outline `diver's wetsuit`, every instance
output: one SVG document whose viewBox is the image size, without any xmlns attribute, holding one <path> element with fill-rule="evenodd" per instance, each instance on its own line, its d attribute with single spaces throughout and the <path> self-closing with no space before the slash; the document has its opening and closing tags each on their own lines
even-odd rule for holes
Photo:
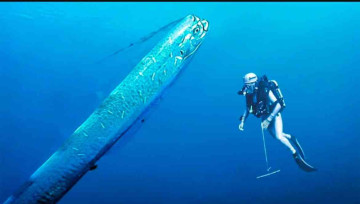
<svg viewBox="0 0 360 204">
<path fill-rule="evenodd" d="M 281 110 L 281 106 L 277 101 L 277 99 L 274 94 L 270 89 L 269 91 L 266 100 L 262 100 L 264 104 L 265 102 L 267 107 L 263 107 L 263 109 L 267 108 L 272 110 L 267 111 L 265 110 L 252 110 L 252 107 L 249 107 L 249 105 L 253 105 L 256 106 L 257 102 L 259 102 L 257 99 L 258 95 L 257 93 L 249 94 L 248 95 L 248 100 L 251 99 L 252 103 L 253 104 L 247 104 L 247 107 L 242 117 L 248 118 L 247 117 L 250 112 L 252 113 L 257 117 L 261 117 L 262 121 L 266 120 L 269 116 L 272 116 L 273 118 L 268 128 L 267 128 L 270 134 L 275 138 L 279 140 L 290 149 L 290 151 L 294 154 L 296 151 L 289 141 L 290 137 L 292 136 L 283 132 L 283 124 L 281 115 L 280 110 Z M 261 90 L 256 90 L 259 91 L 263 91 Z M 259 112 L 263 112 L 264 113 L 259 113 Z"/>
<path fill-rule="evenodd" d="M 303 160 L 305 156 L 303 151 L 300 145 L 295 137 L 290 135 L 283 132 L 283 124 L 281 115 L 281 111 L 285 106 L 283 98 L 277 85 L 276 81 L 271 81 L 272 88 L 267 85 L 263 85 L 264 83 L 259 82 L 253 90 L 246 94 L 246 105 L 247 107 L 244 113 L 241 117 L 242 125 L 244 124 L 246 118 L 248 117 L 249 113 L 253 113 L 257 117 L 262 119 L 262 124 L 266 120 L 270 121 L 269 125 L 267 128 L 269 132 L 272 136 L 280 141 L 289 148 L 292 153 L 295 160 L 299 167 L 305 171 L 309 172 L 316 171 L 317 169 L 308 164 Z M 244 87 L 243 90 L 239 92 L 239 94 L 244 93 Z M 291 142 L 295 145 L 298 151 L 294 148 Z M 277 98 L 272 90 L 276 92 L 278 97 Z M 239 126 L 239 130 L 243 128 Z"/>
</svg>

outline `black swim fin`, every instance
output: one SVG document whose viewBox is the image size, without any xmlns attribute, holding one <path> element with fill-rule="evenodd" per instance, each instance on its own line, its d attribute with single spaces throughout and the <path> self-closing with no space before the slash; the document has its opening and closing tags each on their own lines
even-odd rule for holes
<svg viewBox="0 0 360 204">
<path fill-rule="evenodd" d="M 291 138 L 290 139 L 292 142 L 297 148 L 301 157 L 304 159 L 305 159 L 305 155 L 303 150 L 295 136 L 291 135 Z"/>
<path fill-rule="evenodd" d="M 307 172 L 310 172 L 317 171 L 317 169 L 306 163 L 301 157 L 298 152 L 297 152 L 293 154 L 293 156 L 295 160 L 295 161 L 299 167 L 303 170 Z"/>
</svg>

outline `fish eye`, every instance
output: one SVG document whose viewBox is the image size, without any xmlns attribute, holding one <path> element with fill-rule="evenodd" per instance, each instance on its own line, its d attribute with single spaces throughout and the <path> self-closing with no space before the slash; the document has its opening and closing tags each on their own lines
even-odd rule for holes
<svg viewBox="0 0 360 204">
<path fill-rule="evenodd" d="M 200 29 L 198 27 L 194 30 L 194 34 L 198 33 Z"/>
<path fill-rule="evenodd" d="M 182 50 L 180 50 L 180 54 L 183 55 L 184 53 L 184 51 Z"/>
</svg>

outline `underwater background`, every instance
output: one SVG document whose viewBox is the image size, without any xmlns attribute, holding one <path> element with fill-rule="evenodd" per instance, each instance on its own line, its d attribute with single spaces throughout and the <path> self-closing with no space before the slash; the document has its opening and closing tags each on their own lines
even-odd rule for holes
<svg viewBox="0 0 360 204">
<path fill-rule="evenodd" d="M 88 172 L 58 203 L 243 203 L 360 203 L 359 97 L 360 37 L 360 3 L 276 2 L 268 3 L 232 2 L 134 2 L 81 3 L 49 2 L 26 3 L 22 2 L 1 2 L 0 9 L 0 203 L 4 201 L 28 179 L 32 173 L 44 163 L 101 103 L 106 97 L 161 38 L 168 30 L 162 30 L 147 41 L 139 42 L 146 35 L 173 21 L 190 14 L 194 14 L 209 21 L 209 31 L 202 45 L 186 69 L 163 96 L 160 104 L 156 106 L 136 134 L 122 139 L 97 162 L 98 169 Z M 267 173 L 259 119 L 250 114 L 243 132 L 238 130 L 239 118 L 245 109 L 245 99 L 236 92 L 242 88 L 242 77 L 249 72 L 253 72 L 260 76 L 264 74 L 277 81 L 284 96 L 287 107 L 283 110 L 284 132 L 295 135 L 303 147 L 309 163 L 317 168 L 319 172 L 307 173 L 298 168 L 287 148 L 268 134 L 265 135 L 271 170 L 280 169 L 279 173 L 260 179 L 255 177 Z M 113 52 L 138 41 L 130 48 L 109 57 Z"/>
</svg>

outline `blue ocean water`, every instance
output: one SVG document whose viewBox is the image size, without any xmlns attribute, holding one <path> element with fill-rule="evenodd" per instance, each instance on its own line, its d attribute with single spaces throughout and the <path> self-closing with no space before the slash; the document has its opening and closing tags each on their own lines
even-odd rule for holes
<svg viewBox="0 0 360 204">
<path fill-rule="evenodd" d="M 360 203 L 360 189 L 359 114 L 358 109 L 359 99 L 360 33 L 360 3 L 331 3 L 275 2 L 271 3 L 227 2 L 223 3 L 179 2 L 175 3 L 147 2 L 126 3 L 122 2 L 95 3 L 1 2 L 0 7 L 0 130 L 0 202 L 4 201 L 44 162 L 51 156 L 83 121 L 99 106 L 102 101 L 121 81 L 161 37 L 161 32 L 148 41 L 138 44 L 123 52 L 108 58 L 102 64 L 96 62 L 172 21 L 190 14 L 194 14 L 209 21 L 210 27 L 206 39 L 185 71 L 168 91 L 140 129 L 124 144 L 120 141 L 98 163 L 98 168 L 86 174 L 58 203 L 265 203 Z M 255 178 L 266 172 L 264 153 L 259 119 L 249 116 L 243 133 L 238 130 L 239 117 L 244 111 L 245 99 L 237 94 L 242 85 L 242 76 L 250 71 L 259 75 L 266 74 L 277 81 L 285 98 L 287 106 L 283 113 L 284 131 L 297 136 L 305 151 L 309 163 L 318 168 L 319 172 L 307 173 L 298 168 L 287 148 L 266 133 L 266 140 L 270 165 L 281 172 L 262 179 Z"/>
</svg>

